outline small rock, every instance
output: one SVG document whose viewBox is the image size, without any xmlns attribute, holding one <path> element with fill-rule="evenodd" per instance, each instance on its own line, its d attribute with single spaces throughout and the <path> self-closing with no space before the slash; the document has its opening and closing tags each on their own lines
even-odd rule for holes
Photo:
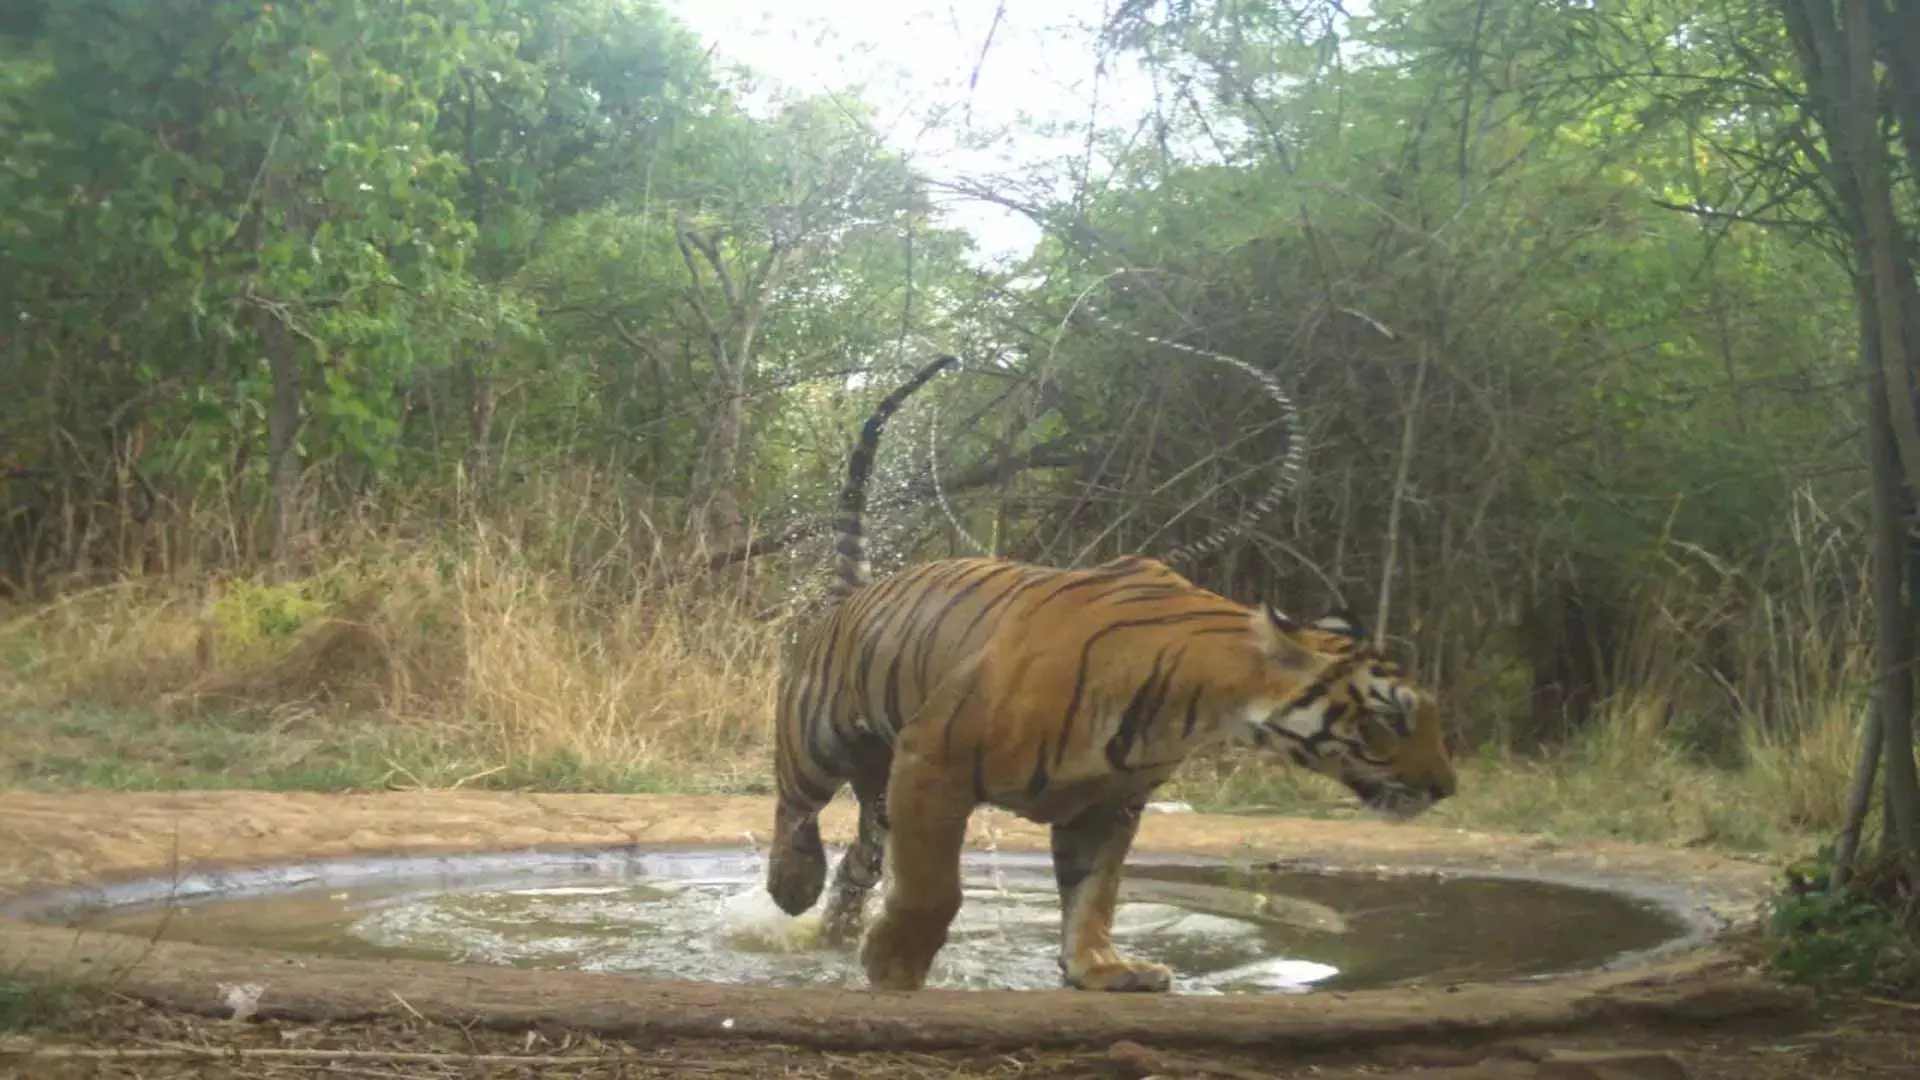
<svg viewBox="0 0 1920 1080">
<path fill-rule="evenodd" d="M 1555 1050 L 1536 1064 L 1534 1080 L 1691 1080 L 1691 1073 L 1681 1061 L 1671 1054 L 1658 1051 L 1628 1050 L 1588 1051 Z"/>
</svg>

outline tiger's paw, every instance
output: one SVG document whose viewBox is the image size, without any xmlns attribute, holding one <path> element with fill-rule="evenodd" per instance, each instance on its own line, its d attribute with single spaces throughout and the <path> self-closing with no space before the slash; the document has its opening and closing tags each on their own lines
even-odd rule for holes
<svg viewBox="0 0 1920 1080">
<path fill-rule="evenodd" d="M 878 990 L 911 991 L 921 989 L 935 954 L 944 943 L 944 933 L 933 939 L 916 933 L 899 919 L 884 914 L 873 926 L 862 945 L 860 958 L 871 988 Z"/>
<path fill-rule="evenodd" d="M 1161 993 L 1170 990 L 1172 979 L 1171 969 L 1165 965 L 1144 961 L 1120 959 L 1114 961 L 1086 966 L 1077 975 L 1069 971 L 1064 980 L 1068 988 L 1101 992 L 1132 992 Z"/>
</svg>

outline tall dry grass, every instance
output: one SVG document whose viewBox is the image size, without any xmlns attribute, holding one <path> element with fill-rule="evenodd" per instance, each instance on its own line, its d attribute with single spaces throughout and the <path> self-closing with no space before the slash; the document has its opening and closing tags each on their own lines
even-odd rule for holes
<svg viewBox="0 0 1920 1080">
<path fill-rule="evenodd" d="M 749 780 L 768 771 L 766 747 L 784 618 L 759 614 L 761 590 L 673 574 L 657 549 L 641 544 L 638 560 L 623 555 L 636 529 L 617 517 L 553 513 L 546 500 L 529 500 L 502 528 L 478 522 L 429 529 L 398 516 L 336 528 L 334 548 L 348 553 L 328 563 L 309 557 L 300 573 L 180 573 L 118 580 L 0 617 L 0 710 L 49 712 L 80 707 L 157 711 L 162 723 L 209 718 L 268 725 L 296 718 L 309 725 L 369 718 L 419 741 L 455 748 L 485 771 L 532 759 L 564 760 L 617 770 L 663 773 L 697 767 L 705 775 Z"/>
<path fill-rule="evenodd" d="M 1803 496 L 1787 523 L 1787 542 L 1774 562 L 1747 571 L 1724 564 L 1699 549 L 1671 542 L 1629 606 L 1633 616 L 1611 673 L 1612 690 L 1588 725 L 1567 745 L 1543 758 L 1521 760 L 1500 744 L 1483 747 L 1460 812 L 1482 821 L 1526 823 L 1573 832 L 1740 848 L 1802 851 L 1837 832 L 1841 824 L 1872 678 L 1871 623 L 1863 550 Z"/>
<path fill-rule="evenodd" d="M 1479 729 L 1495 733 L 1461 755 L 1461 794 L 1435 811 L 1438 819 L 1469 827 L 1801 854 L 1837 833 L 1843 815 L 1872 677 L 1871 624 L 1863 546 L 1822 516 L 1811 497 L 1798 501 L 1778 559 L 1754 569 L 1737 569 L 1687 545 L 1667 542 L 1625 606 L 1631 616 L 1609 672 L 1610 692 L 1574 737 L 1544 753 L 1519 754 L 1498 734 L 1508 726 L 1477 717 Z M 1189 766 L 1177 785 L 1194 800 L 1242 807 L 1311 808 L 1335 814 L 1352 812 L 1345 794 L 1321 779 L 1224 756 Z M 1517 699 L 1493 707 L 1523 717 L 1526 703 Z"/>
</svg>

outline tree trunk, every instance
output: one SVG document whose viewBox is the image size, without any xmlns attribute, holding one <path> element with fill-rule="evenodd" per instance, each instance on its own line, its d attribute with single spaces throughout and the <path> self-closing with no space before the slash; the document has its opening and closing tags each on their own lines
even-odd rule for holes
<svg viewBox="0 0 1920 1080">
<path fill-rule="evenodd" d="M 467 438 L 463 464 L 469 489 L 483 500 L 490 483 L 490 441 L 495 409 L 494 385 L 491 376 L 487 345 L 476 343 L 463 354 L 461 369 L 462 382 L 466 398 Z"/>
<path fill-rule="evenodd" d="M 257 320 L 271 375 L 271 396 L 267 419 L 270 490 L 270 558 L 277 563 L 288 556 L 299 525 L 297 508 L 301 472 L 296 443 L 301 424 L 301 386 L 298 349 L 287 326 L 271 311 L 260 311 Z"/>
<path fill-rule="evenodd" d="M 1885 143 L 1880 134 L 1871 20 L 1866 0 L 1844 0 L 1840 7 L 1847 76 L 1844 143 L 1858 198 L 1860 259 L 1871 290 L 1862 294 L 1863 340 L 1872 336 L 1878 352 L 1877 377 L 1868 379 L 1882 400 L 1870 404 L 1869 429 L 1879 428 L 1873 453 L 1875 534 L 1876 604 L 1887 606 L 1876 620 L 1881 639 L 1878 666 L 1884 695 L 1899 687 L 1899 696 L 1885 696 L 1884 739 L 1886 754 L 1885 796 L 1892 829 L 1887 839 L 1920 864 L 1920 783 L 1913 756 L 1913 612 L 1908 608 L 1904 577 L 1912 484 L 1920 473 L 1901 451 L 1920 443 L 1913 391 L 1914 360 L 1905 331 L 1907 308 L 1913 293 L 1913 275 L 1892 200 Z"/>
<path fill-rule="evenodd" d="M 1862 355 L 1872 369 L 1867 384 L 1873 523 L 1873 561 L 1876 646 L 1876 694 L 1882 706 L 1882 744 L 1886 757 L 1886 793 L 1889 830 L 1887 840 L 1913 853 L 1913 769 L 1911 720 L 1914 704 L 1914 686 L 1910 667 L 1912 659 L 1912 614 L 1908 607 L 1904 580 L 1906 556 L 1905 487 L 1886 400 L 1886 383 L 1879 376 L 1880 346 L 1867 336 L 1873 330 L 1875 306 L 1862 286 Z"/>
<path fill-rule="evenodd" d="M 1863 724 L 1860 748 L 1851 785 L 1846 813 L 1837 845 L 1829 884 L 1834 890 L 1843 887 L 1852 875 L 1861 836 L 1872 802 L 1872 793 L 1883 751 L 1884 716 L 1876 693 Z"/>
<path fill-rule="evenodd" d="M 744 437 L 744 385 L 737 365 L 728 361 L 733 355 L 721 341 L 714 346 L 716 373 L 710 385 L 716 390 L 717 407 L 691 477 L 685 529 L 699 557 L 736 548 L 745 542 L 744 516 L 733 487 Z"/>
<path fill-rule="evenodd" d="M 739 463 L 745 438 L 745 398 L 767 295 L 784 279 L 791 262 L 791 250 L 775 244 L 760 267 L 737 281 L 715 235 L 698 233 L 681 220 L 676 226 L 678 244 L 689 282 L 687 297 L 705 331 L 714 371 L 712 382 L 717 411 L 691 481 L 687 530 L 699 555 L 738 548 L 746 539 L 745 521 L 737 493 Z M 702 261 L 713 276 L 725 305 L 718 313 L 702 298 Z"/>
<path fill-rule="evenodd" d="M 1370 632 L 1383 642 L 1387 639 L 1396 569 L 1402 557 L 1401 542 L 1402 515 L 1416 444 L 1417 420 L 1424 406 L 1423 396 L 1433 347 L 1424 336 L 1419 342 L 1416 366 L 1411 392 L 1403 406 L 1401 434 L 1394 481 L 1390 493 L 1385 542 L 1374 623 Z"/>
<path fill-rule="evenodd" d="M 706 544 L 714 550 L 729 550 L 746 540 L 744 517 L 735 488 L 740 455 L 744 437 L 744 388 L 732 377 L 722 389 L 722 400 L 714 418 L 703 457 L 704 475 L 694 489 L 701 503 L 695 509 L 704 516 Z"/>
<path fill-rule="evenodd" d="M 1851 238 L 1867 392 L 1866 429 L 1869 442 L 1873 517 L 1873 590 L 1876 613 L 1876 691 L 1881 709 L 1887 843 L 1905 858 L 1920 884 L 1920 784 L 1913 757 L 1914 663 L 1914 611 L 1905 580 L 1913 482 L 1920 479 L 1920 418 L 1916 412 L 1913 377 L 1920 364 L 1909 328 L 1916 320 L 1914 269 L 1894 207 L 1875 68 L 1874 16 L 1868 0 L 1842 0 L 1836 9 L 1828 0 L 1784 0 L 1781 10 L 1798 54 L 1830 158 L 1819 166 Z"/>
</svg>

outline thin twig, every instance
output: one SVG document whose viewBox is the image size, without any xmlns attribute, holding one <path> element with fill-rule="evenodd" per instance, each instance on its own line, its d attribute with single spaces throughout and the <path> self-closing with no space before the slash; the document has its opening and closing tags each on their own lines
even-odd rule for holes
<svg viewBox="0 0 1920 1080">
<path fill-rule="evenodd" d="M 1432 347 L 1426 337 L 1419 341 L 1417 364 L 1410 395 L 1404 406 L 1403 424 L 1394 481 L 1390 495 L 1385 541 L 1373 634 L 1382 643 L 1387 639 L 1396 566 L 1400 553 L 1402 516 L 1416 441 L 1416 423 L 1421 407 Z"/>
</svg>

